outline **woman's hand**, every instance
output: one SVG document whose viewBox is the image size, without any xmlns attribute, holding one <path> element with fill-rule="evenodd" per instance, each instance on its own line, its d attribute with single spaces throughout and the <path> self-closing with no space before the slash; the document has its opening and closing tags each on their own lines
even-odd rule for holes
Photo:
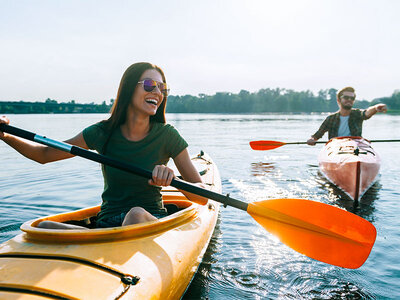
<svg viewBox="0 0 400 300">
<path fill-rule="evenodd" d="M 5 116 L 1 116 L 0 119 L 0 123 L 9 124 L 9 119 Z M 0 139 L 3 139 L 5 135 L 4 134 L 1 130 L 0 132 Z"/>
<path fill-rule="evenodd" d="M 174 178 L 174 174 L 173 170 L 168 167 L 164 165 L 156 165 L 152 172 L 152 179 L 148 180 L 150 185 L 163 186 L 168 186 L 170 185 L 173 178 Z"/>
</svg>

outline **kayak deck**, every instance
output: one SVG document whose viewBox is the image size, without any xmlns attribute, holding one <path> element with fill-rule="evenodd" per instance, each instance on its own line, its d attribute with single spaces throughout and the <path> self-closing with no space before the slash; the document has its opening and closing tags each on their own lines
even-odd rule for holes
<svg viewBox="0 0 400 300">
<path fill-rule="evenodd" d="M 341 137 L 331 139 L 322 149 L 318 157 L 319 165 L 321 173 L 333 184 L 344 192 L 352 200 L 357 201 L 362 198 L 365 192 L 377 181 L 380 167 L 380 157 L 372 147 L 368 140 L 361 137 Z"/>
<path fill-rule="evenodd" d="M 53 230 L 34 227 L 42 220 L 64 221 L 73 220 L 87 221 L 99 211 L 98 206 L 29 221 L 20 226 L 24 233 L 0 245 L 0 299 L 33 299 L 43 297 L 58 299 L 179 299 L 184 293 L 197 269 L 206 250 L 217 220 L 219 209 L 219 203 L 209 200 L 207 205 L 202 206 L 188 201 L 180 192 L 173 188 L 162 190 L 164 204 L 175 204 L 180 210 L 164 218 L 150 222 L 120 227 L 84 230 Z M 202 176 L 203 182 L 209 185 L 211 190 L 220 192 L 221 188 L 220 176 L 216 167 L 209 158 L 200 157 L 196 159 L 208 169 Z"/>
</svg>

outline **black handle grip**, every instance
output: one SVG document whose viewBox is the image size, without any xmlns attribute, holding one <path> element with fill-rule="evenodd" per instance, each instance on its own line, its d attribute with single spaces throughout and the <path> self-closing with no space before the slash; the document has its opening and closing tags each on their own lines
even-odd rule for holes
<svg viewBox="0 0 400 300">
<path fill-rule="evenodd" d="M 33 133 L 25 130 L 14 127 L 13 126 L 2 123 L 0 125 L 0 129 L 1 131 L 9 133 L 13 135 L 21 137 L 28 140 L 34 141 L 34 136 L 37 135 Z"/>
</svg>

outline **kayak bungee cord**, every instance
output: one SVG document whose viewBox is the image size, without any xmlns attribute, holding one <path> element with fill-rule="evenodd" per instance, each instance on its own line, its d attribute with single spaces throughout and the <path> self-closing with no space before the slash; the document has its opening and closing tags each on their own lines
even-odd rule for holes
<svg viewBox="0 0 400 300">
<path fill-rule="evenodd" d="M 137 284 L 140 279 L 139 277 L 132 275 L 123 273 L 115 269 L 103 264 L 97 262 L 84 259 L 78 257 L 74 257 L 61 255 L 39 254 L 10 253 L 0 253 L 0 258 L 16 258 L 46 260 L 54 260 L 65 261 L 84 265 L 101 270 L 101 271 L 106 272 L 112 275 L 120 278 L 122 284 L 124 284 L 124 287 L 120 295 L 113 299 L 118 299 L 127 292 L 130 286 Z M 29 291 L 39 295 L 44 291 L 33 290 L 30 287 Z M 45 296 L 53 298 L 58 295 L 51 294 L 51 296 L 48 294 Z M 19 288 L 19 292 L 23 292 L 22 288 Z M 56 299 L 70 299 L 61 297 Z M 0 291 L 4 287 L 0 286 Z M 50 293 L 48 290 L 47 293 Z"/>
</svg>

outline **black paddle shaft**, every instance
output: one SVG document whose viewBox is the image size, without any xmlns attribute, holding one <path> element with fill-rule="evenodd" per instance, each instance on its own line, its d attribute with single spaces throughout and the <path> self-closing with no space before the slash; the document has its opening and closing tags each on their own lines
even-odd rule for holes
<svg viewBox="0 0 400 300">
<path fill-rule="evenodd" d="M 152 178 L 152 172 L 135 166 L 131 164 L 117 160 L 113 158 L 90 151 L 80 147 L 57 141 L 36 134 L 25 130 L 2 123 L 0 125 L 0 130 L 25 139 L 29 140 L 76 155 L 106 165 L 125 171 L 150 179 Z M 247 211 L 248 204 L 242 201 L 231 198 L 228 196 L 217 193 L 197 186 L 175 178 L 170 182 L 173 187 L 214 200 L 223 204 L 238 208 L 242 210 Z"/>
</svg>

